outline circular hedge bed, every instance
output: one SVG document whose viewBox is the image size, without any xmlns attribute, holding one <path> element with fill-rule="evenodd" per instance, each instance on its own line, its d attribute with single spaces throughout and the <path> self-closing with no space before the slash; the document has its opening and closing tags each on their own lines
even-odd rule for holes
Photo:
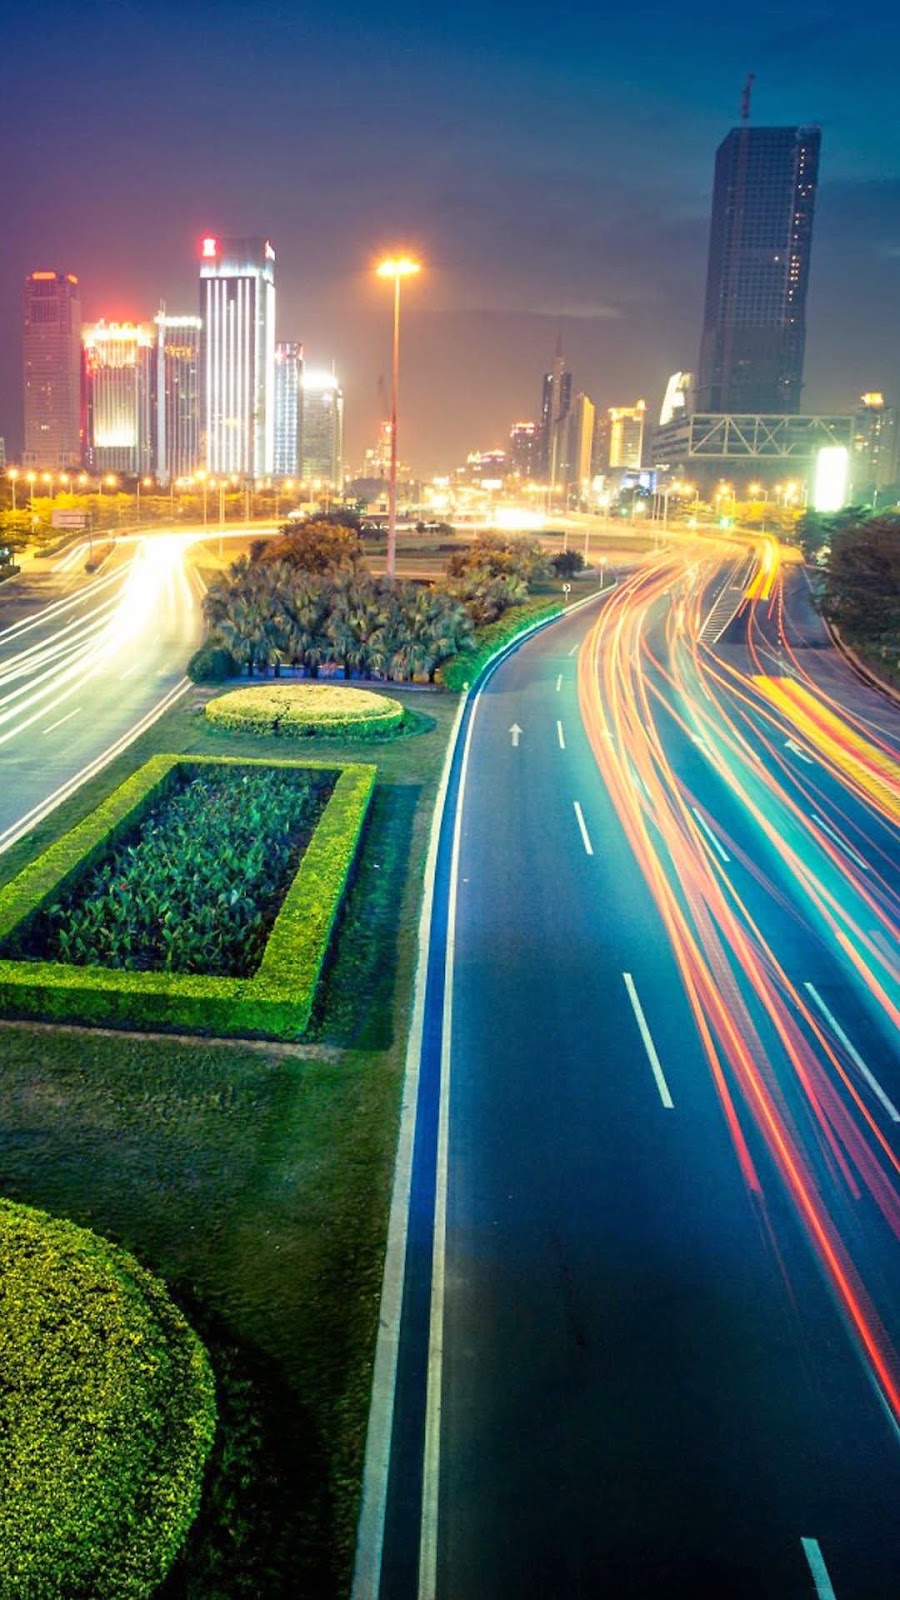
<svg viewBox="0 0 900 1600">
<path fill-rule="evenodd" d="M 162 1285 L 126 1253 L 87 1230 L 0 1199 L 0 1595 L 5 1600 L 119 1600 L 150 1596 L 166 1575 L 196 1514 L 216 1420 L 214 1381 L 205 1349 Z"/>
<path fill-rule="evenodd" d="M 279 683 L 275 682 L 232 691 L 211 700 L 206 705 L 206 716 L 214 726 L 231 731 L 294 737 L 327 736 L 360 739 L 385 737 L 398 731 L 404 718 L 404 708 L 399 702 L 385 695 L 362 689 L 311 683 Z"/>
</svg>

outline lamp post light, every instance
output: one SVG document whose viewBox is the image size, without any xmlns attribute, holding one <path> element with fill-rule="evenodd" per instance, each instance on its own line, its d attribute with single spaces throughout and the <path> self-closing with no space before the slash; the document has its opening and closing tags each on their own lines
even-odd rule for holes
<svg viewBox="0 0 900 1600">
<path fill-rule="evenodd" d="M 12 510 L 14 514 L 17 510 L 17 482 L 19 474 L 18 469 L 14 467 L 8 469 L 7 476 L 11 484 L 12 502 Z"/>
<path fill-rule="evenodd" d="M 139 475 L 136 481 L 136 519 L 139 525 L 140 521 L 141 493 L 142 486 L 146 488 L 151 486 L 153 480 L 148 476 L 141 478 Z"/>
<path fill-rule="evenodd" d="M 204 468 L 197 472 L 196 477 L 202 486 L 203 496 L 203 526 L 205 531 L 207 527 L 208 517 L 208 473 Z"/>
<path fill-rule="evenodd" d="M 391 408 L 391 448 L 389 478 L 389 505 L 387 559 L 387 576 L 391 581 L 396 575 L 396 522 L 397 438 L 399 383 L 400 288 L 402 279 L 419 273 L 421 268 L 419 263 L 406 257 L 392 257 L 381 261 L 376 270 L 378 276 L 393 281 L 392 403 Z"/>
</svg>

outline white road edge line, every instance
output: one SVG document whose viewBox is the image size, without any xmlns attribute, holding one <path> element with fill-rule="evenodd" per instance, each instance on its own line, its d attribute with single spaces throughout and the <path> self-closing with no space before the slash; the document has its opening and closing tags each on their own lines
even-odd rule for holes
<svg viewBox="0 0 900 1600">
<path fill-rule="evenodd" d="M 860 1074 L 893 1122 L 900 1123 L 900 1112 L 876 1079 L 812 983 L 804 981 L 804 987 L 853 1062 Z"/>
<path fill-rule="evenodd" d="M 692 806 L 691 810 L 697 822 L 723 862 L 729 864 L 730 858 L 701 814 L 696 806 Z"/>
<path fill-rule="evenodd" d="M 557 731 L 557 736 L 560 749 L 565 750 L 566 746 L 565 738 L 561 720 L 557 719 L 556 725 Z"/>
<path fill-rule="evenodd" d="M 674 1105 L 655 1046 L 631 973 L 623 971 L 623 978 L 663 1106 L 667 1109 L 674 1109 Z"/>
<path fill-rule="evenodd" d="M 587 855 L 592 856 L 594 852 L 581 807 L 579 801 L 574 801 L 573 805 L 576 818 L 580 831 L 585 851 Z"/>
<path fill-rule="evenodd" d="M 815 1538 L 802 1537 L 801 1542 L 815 1585 L 818 1600 L 836 1600 L 836 1595 L 822 1553 L 819 1543 Z"/>
<path fill-rule="evenodd" d="M 41 731 L 45 735 L 50 734 L 73 717 L 78 714 L 81 708 L 76 708 L 67 714 L 53 723 Z"/>
<path fill-rule="evenodd" d="M 810 813 L 811 820 L 831 837 L 836 844 L 864 871 L 869 872 L 868 863 L 860 856 L 856 850 L 843 839 L 836 829 L 817 813 Z"/>
</svg>

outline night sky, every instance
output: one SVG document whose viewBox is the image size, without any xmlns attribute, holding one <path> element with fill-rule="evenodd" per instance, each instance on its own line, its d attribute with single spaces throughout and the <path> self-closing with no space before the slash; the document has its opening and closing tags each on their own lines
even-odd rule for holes
<svg viewBox="0 0 900 1600">
<path fill-rule="evenodd" d="M 311 364 L 336 362 L 347 392 L 347 457 L 354 466 L 378 424 L 378 382 L 389 366 L 389 290 L 369 273 L 381 248 L 400 242 L 421 252 L 428 269 L 405 298 L 401 453 L 419 471 L 435 471 L 503 441 L 511 419 L 536 415 L 541 377 L 561 328 L 575 383 L 603 406 L 645 397 L 655 415 L 669 371 L 697 364 L 714 150 L 737 116 L 744 75 L 755 71 L 753 122 L 822 124 L 822 178 L 812 262 L 804 409 L 847 409 L 863 388 L 900 400 L 900 99 L 894 81 L 900 50 L 900 8 L 888 3 L 708 4 L 478 4 L 346 3 L 332 9 L 270 0 L 81 0 L 8 8 L 3 30 L 0 294 L 0 428 L 12 453 L 21 443 L 21 283 L 27 270 L 51 267 L 80 275 L 85 317 L 150 319 L 162 295 L 170 311 L 197 310 L 196 243 L 201 232 L 269 235 L 278 251 L 279 339 L 301 338 Z"/>
</svg>

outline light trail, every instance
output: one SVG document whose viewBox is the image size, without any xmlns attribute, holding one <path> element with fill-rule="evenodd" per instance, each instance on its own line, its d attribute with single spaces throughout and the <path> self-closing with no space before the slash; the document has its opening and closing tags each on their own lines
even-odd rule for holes
<svg viewBox="0 0 900 1600">
<path fill-rule="evenodd" d="M 724 864 L 725 847 L 812 935 L 840 969 L 895 1050 L 900 1031 L 900 998 L 895 961 L 900 911 L 888 848 L 864 859 L 869 833 L 858 820 L 850 843 L 842 805 L 891 835 L 896 859 L 897 757 L 886 738 L 877 741 L 806 673 L 772 679 L 762 664 L 757 611 L 783 632 L 783 595 L 778 548 L 770 540 L 743 599 L 748 670 L 711 654 L 701 643 L 708 572 L 689 568 L 677 553 L 631 576 L 606 603 L 578 660 L 578 682 L 583 719 L 600 771 L 662 917 L 745 1181 L 764 1209 L 775 1172 L 790 1200 L 864 1364 L 896 1428 L 900 1422 L 898 1360 L 882 1313 L 854 1258 L 853 1209 L 867 1193 L 893 1236 L 900 1237 L 899 1160 L 879 1119 L 893 1103 L 885 1091 L 870 1105 L 845 1039 L 830 1034 L 808 991 L 786 971 Z M 711 783 L 721 786 L 752 845 L 747 850 L 720 825 L 721 845 L 680 772 L 678 747 L 702 753 Z M 821 765 L 821 777 L 798 779 L 782 748 L 786 732 L 798 731 Z M 664 623 L 665 659 L 648 643 L 650 619 Z M 750 1130 L 767 1150 L 771 1169 L 750 1157 Z"/>
</svg>

